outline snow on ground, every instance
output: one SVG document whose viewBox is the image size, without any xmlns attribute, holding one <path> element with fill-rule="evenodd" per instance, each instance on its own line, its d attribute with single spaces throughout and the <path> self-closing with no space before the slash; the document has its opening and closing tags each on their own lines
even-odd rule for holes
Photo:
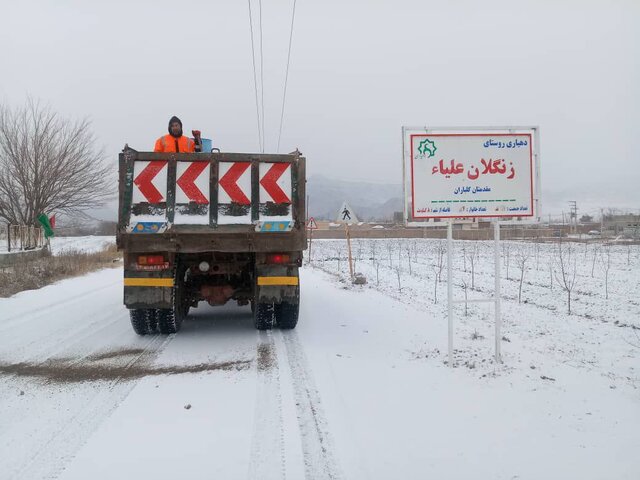
<svg viewBox="0 0 640 480">
<path fill-rule="evenodd" d="M 505 356 L 505 369 L 537 366 L 552 358 L 557 362 L 597 371 L 613 379 L 633 383 L 638 374 L 637 354 L 640 345 L 640 245 L 606 247 L 600 244 L 563 244 L 562 249 L 571 248 L 571 258 L 564 251 L 564 261 L 568 280 L 572 279 L 574 264 L 576 272 L 571 301 L 572 313 L 568 314 L 567 293 L 560 284 L 563 280 L 558 259 L 558 245 L 520 242 L 503 242 L 500 250 L 501 262 L 503 338 L 501 344 Z M 369 283 L 365 288 L 374 289 L 405 303 L 417 306 L 425 312 L 425 318 L 447 319 L 446 240 L 395 240 L 353 240 L 352 247 L 355 270 L 365 275 Z M 456 362 L 486 373 L 494 367 L 484 368 L 494 350 L 494 317 L 493 304 L 476 304 L 468 303 L 466 317 L 464 304 L 454 306 Z M 455 241 L 454 246 L 454 299 L 464 300 L 466 292 L 468 298 L 492 298 L 494 289 L 494 242 Z M 338 281 L 348 284 L 348 256 L 345 241 L 320 241 L 312 246 L 312 264 L 336 277 Z M 520 304 L 518 298 L 523 260 L 524 271 Z M 444 359 L 447 352 L 441 350 L 437 356 Z M 439 273 L 442 282 L 435 282 Z"/>
<path fill-rule="evenodd" d="M 433 283 L 438 241 L 354 241 L 356 268 L 370 280 L 364 287 L 350 285 L 343 241 L 313 241 L 313 263 L 301 271 L 301 318 L 296 331 L 255 332 L 249 308 L 202 306 L 192 312 L 177 335 L 137 337 L 132 331 L 122 301 L 122 271 L 112 268 L 0 300 L 0 466 L 3 478 L 109 479 L 113 478 L 196 479 L 203 478 L 482 479 L 635 479 L 639 477 L 640 418 L 636 337 L 639 314 L 637 291 L 640 283 L 638 250 L 614 249 L 609 275 L 609 299 L 601 298 L 602 261 L 591 279 L 590 250 L 579 256 L 574 314 L 568 315 L 558 284 L 548 288 L 548 264 L 553 258 L 553 246 L 541 246 L 528 265 L 521 305 L 517 300 L 517 285 L 503 273 L 504 365 L 493 362 L 492 314 L 489 306 L 456 307 L 456 369 L 446 366 L 446 285 Z M 474 296 L 489 295 L 493 284 L 491 243 L 478 243 L 481 252 L 474 260 Z M 456 260 L 455 284 L 471 280 L 459 254 Z M 517 276 L 513 260 L 518 243 L 509 243 L 510 272 L 509 278 Z M 457 251 L 473 249 L 472 242 L 456 242 Z"/>
<path fill-rule="evenodd" d="M 53 237 L 50 239 L 53 254 L 56 255 L 64 251 L 77 250 L 89 253 L 99 251 L 105 248 L 110 244 L 115 244 L 115 236 L 81 236 L 79 237 Z M 1 238 L 0 241 L 0 254 L 7 253 L 7 242 L 5 238 Z M 15 252 L 12 248 L 12 253 Z"/>
<path fill-rule="evenodd" d="M 111 244 L 115 244 L 115 236 L 84 236 L 82 237 L 51 237 L 51 243 L 52 251 L 54 255 L 58 254 L 65 251 L 81 251 L 87 253 L 97 252 L 107 247 Z"/>
</svg>

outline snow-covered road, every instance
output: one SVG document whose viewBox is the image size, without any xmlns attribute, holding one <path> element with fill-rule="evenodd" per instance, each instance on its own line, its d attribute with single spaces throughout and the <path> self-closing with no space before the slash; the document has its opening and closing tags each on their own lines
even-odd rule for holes
<svg viewBox="0 0 640 480">
<path fill-rule="evenodd" d="M 446 321 L 370 288 L 345 288 L 332 275 L 308 267 L 302 270 L 301 320 L 296 331 L 255 332 L 249 307 L 201 307 L 193 311 L 177 335 L 139 337 L 132 332 L 122 300 L 122 270 L 108 269 L 0 300 L 0 478 L 15 479 L 177 479 L 324 479 L 469 479 L 636 479 L 640 477 L 640 396 L 632 381 L 611 389 L 611 380 L 597 371 L 554 361 L 541 368 L 553 368 L 553 381 L 539 378 L 550 372 L 509 366 L 509 350 L 518 348 L 516 341 L 505 346 L 506 366 L 489 366 L 482 372 L 465 368 L 449 369 L 443 362 L 446 345 Z"/>
</svg>

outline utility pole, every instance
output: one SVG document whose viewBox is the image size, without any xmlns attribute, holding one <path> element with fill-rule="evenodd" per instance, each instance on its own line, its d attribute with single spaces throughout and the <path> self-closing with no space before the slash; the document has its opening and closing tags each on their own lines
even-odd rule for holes
<svg viewBox="0 0 640 480">
<path fill-rule="evenodd" d="M 603 236 L 604 234 L 604 211 L 601 207 L 601 213 L 600 230 L 600 235 Z"/>
<path fill-rule="evenodd" d="M 577 221 L 578 223 L 577 212 L 578 210 L 576 201 L 569 201 L 570 209 L 570 230 L 572 230 L 572 233 L 577 233 Z"/>
</svg>

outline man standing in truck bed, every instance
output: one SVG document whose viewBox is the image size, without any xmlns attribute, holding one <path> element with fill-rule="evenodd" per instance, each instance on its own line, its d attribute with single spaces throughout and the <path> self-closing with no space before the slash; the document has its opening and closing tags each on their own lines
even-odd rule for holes
<svg viewBox="0 0 640 480">
<path fill-rule="evenodd" d="M 168 128 L 169 134 L 161 137 L 156 141 L 155 145 L 154 152 L 168 152 L 172 153 L 177 152 L 194 152 L 199 151 L 195 142 L 191 139 L 183 135 L 181 120 L 178 117 L 174 116 L 170 119 Z"/>
</svg>

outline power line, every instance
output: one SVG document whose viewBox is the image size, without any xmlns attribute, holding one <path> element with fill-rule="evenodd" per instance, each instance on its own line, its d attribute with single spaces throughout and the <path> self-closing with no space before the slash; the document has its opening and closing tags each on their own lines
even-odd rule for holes
<svg viewBox="0 0 640 480">
<path fill-rule="evenodd" d="M 261 88 L 262 128 L 262 136 L 263 140 L 262 149 L 262 153 L 266 152 L 265 151 L 265 129 L 264 106 L 264 78 L 263 55 L 263 38 L 262 15 L 262 0 L 259 0 L 259 15 L 260 37 L 260 59 L 261 81 Z"/>
<path fill-rule="evenodd" d="M 251 8 L 251 0 L 248 0 L 251 40 L 252 55 L 253 69 L 254 85 L 256 106 L 257 120 L 258 133 L 259 141 L 259 147 L 262 152 L 264 152 L 262 131 L 261 128 L 260 111 L 258 99 L 258 92 L 257 79 L 256 68 L 254 40 L 252 17 Z"/>
<path fill-rule="evenodd" d="M 280 124 L 279 131 L 277 147 L 277 151 L 279 154 L 283 123 L 285 104 L 287 90 L 288 76 L 290 63 L 292 44 L 293 31 L 295 15 L 296 0 L 294 0 L 292 13 L 290 33 L 287 62 L 284 85 L 283 97 L 282 104 Z"/>
</svg>

